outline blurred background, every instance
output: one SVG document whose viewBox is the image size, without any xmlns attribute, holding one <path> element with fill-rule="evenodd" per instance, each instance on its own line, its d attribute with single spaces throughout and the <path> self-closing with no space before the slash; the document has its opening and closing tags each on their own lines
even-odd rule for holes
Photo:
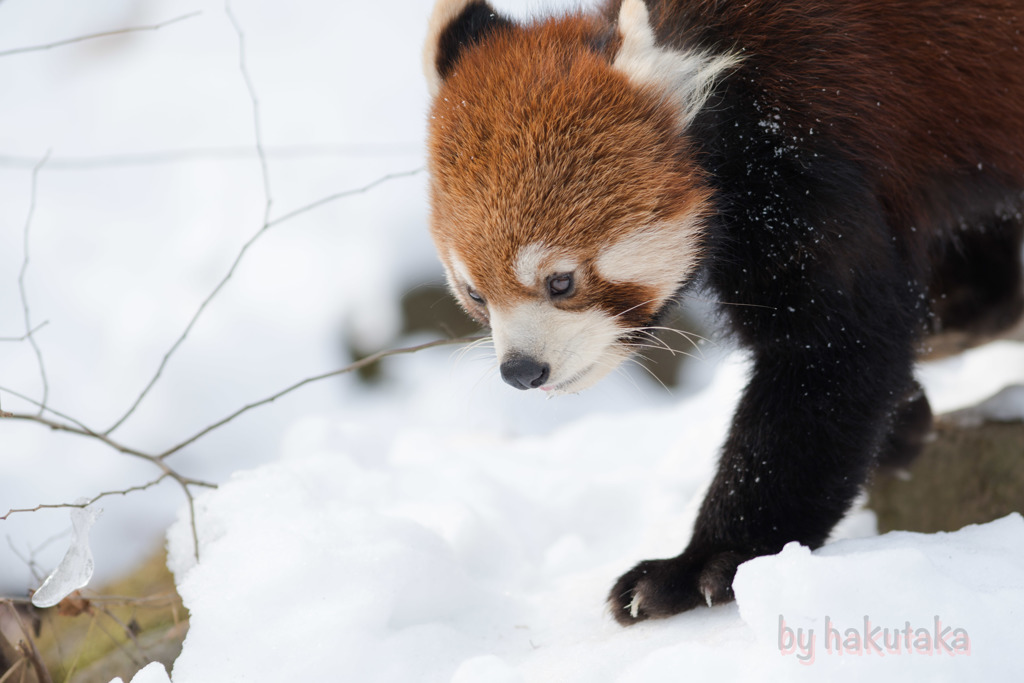
<svg viewBox="0 0 1024 683">
<path fill-rule="evenodd" d="M 239 39 L 222 3 L 203 0 L 3 0 L 0 4 L 0 52 L 126 27 L 150 25 L 197 13 L 159 29 L 126 33 L 47 49 L 0 55 L 0 337 L 21 337 L 27 329 L 18 283 L 25 261 L 34 166 L 39 165 L 24 280 L 32 324 L 45 367 L 47 404 L 96 430 L 107 430 L 124 415 L 203 301 L 224 277 L 242 247 L 263 225 L 266 200 L 254 129 L 253 104 L 239 65 Z M 230 281 L 207 308 L 138 410 L 112 434 L 118 441 L 147 453 L 159 453 L 248 403 L 260 400 L 303 378 L 332 370 L 374 351 L 476 330 L 449 298 L 427 231 L 423 135 L 427 96 L 421 73 L 421 42 L 432 3 L 421 0 L 391 2 L 247 0 L 231 5 L 245 39 L 246 65 L 257 97 L 274 220 L 335 193 L 361 188 L 389 174 L 415 172 L 326 204 L 274 225 L 251 247 Z M 320 382 L 234 421 L 172 457 L 171 465 L 187 476 L 216 482 L 277 457 L 295 422 L 323 417 L 344 444 L 345 424 L 393 414 L 418 401 L 431 403 L 416 419 L 512 434 L 541 431 L 584 413 L 666 402 L 699 387 L 712 371 L 711 361 L 681 366 L 666 353 L 651 360 L 652 373 L 635 367 L 609 378 L 585 395 L 549 401 L 505 388 L 486 349 L 459 356 L 451 347 L 386 361 L 367 372 Z M 66 502 L 148 482 L 159 474 L 152 464 L 116 452 L 100 442 L 6 419 L 0 423 L 0 511 Z M 98 582 L 115 575 L 152 553 L 185 500 L 173 482 L 151 490 L 102 500 L 103 514 L 92 533 Z M 56 565 L 67 546 L 68 510 L 41 510 L 0 521 L 0 594 L 23 595 Z M 0 342 L 0 385 L 41 401 L 45 389 L 36 354 L 28 342 Z M 519 17 L 574 3 L 495 1 L 497 8 Z M 0 391 L 0 410 L 33 414 L 37 407 Z M 709 344 L 702 355 L 715 358 L 721 350 Z M 695 322 L 671 322 L 694 331 Z"/>
</svg>

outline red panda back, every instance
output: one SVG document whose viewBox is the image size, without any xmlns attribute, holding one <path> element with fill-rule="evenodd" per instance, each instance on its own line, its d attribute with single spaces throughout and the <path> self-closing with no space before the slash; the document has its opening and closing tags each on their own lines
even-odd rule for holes
<svg viewBox="0 0 1024 683">
<path fill-rule="evenodd" d="M 935 199 L 967 175 L 990 174 L 994 183 L 1016 188 L 1024 184 L 1024 2 L 1013 0 L 950 2 L 943 0 L 863 0 L 779 2 L 775 0 L 655 0 L 648 3 L 658 39 L 677 48 L 738 49 L 744 60 L 744 77 L 757 79 L 766 121 L 773 121 L 798 146 L 816 135 L 831 139 L 837 151 L 873 169 L 877 191 L 894 216 L 894 229 L 944 227 L 959 216 L 935 216 Z M 616 17 L 620 2 L 609 2 L 604 16 Z"/>
</svg>

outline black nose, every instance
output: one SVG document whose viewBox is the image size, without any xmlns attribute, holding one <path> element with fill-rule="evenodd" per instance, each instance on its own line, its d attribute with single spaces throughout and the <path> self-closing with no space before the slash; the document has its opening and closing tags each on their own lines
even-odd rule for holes
<svg viewBox="0 0 1024 683">
<path fill-rule="evenodd" d="M 548 379 L 550 375 L 550 365 L 539 363 L 529 357 L 515 356 L 501 364 L 500 370 L 503 380 L 510 385 L 518 389 L 525 390 L 542 386 Z"/>
</svg>

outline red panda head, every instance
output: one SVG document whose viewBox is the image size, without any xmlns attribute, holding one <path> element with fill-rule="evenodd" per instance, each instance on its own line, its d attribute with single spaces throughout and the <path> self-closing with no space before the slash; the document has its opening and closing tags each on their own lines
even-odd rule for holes
<svg viewBox="0 0 1024 683">
<path fill-rule="evenodd" d="M 504 380 L 518 388 L 539 388 L 557 393 L 575 392 L 592 385 L 631 354 L 631 345 L 693 274 L 701 257 L 702 225 L 710 206 L 708 186 L 688 151 L 684 125 L 704 100 L 709 82 L 730 60 L 675 52 L 655 46 L 647 11 L 641 0 L 625 0 L 614 32 L 594 17 L 573 15 L 522 26 L 500 17 L 482 0 L 440 0 L 435 8 L 425 51 L 425 68 L 434 99 L 429 122 L 431 232 L 455 296 L 472 316 L 490 325 Z"/>
</svg>

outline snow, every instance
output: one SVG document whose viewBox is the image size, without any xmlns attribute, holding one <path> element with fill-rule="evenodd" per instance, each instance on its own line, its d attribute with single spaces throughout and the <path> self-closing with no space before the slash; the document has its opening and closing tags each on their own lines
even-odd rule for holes
<svg viewBox="0 0 1024 683">
<path fill-rule="evenodd" d="M 979 404 L 993 396 L 1009 385 L 1024 385 L 1024 363 L 1020 356 L 1020 343 L 1009 341 L 999 341 L 942 360 L 921 365 L 919 378 L 926 390 L 933 409 L 936 413 L 948 413 Z"/>
<path fill-rule="evenodd" d="M 588 415 L 534 436 L 461 428 L 457 420 L 436 423 L 438 387 L 425 381 L 402 399 L 301 419 L 287 432 L 279 461 L 233 475 L 226 485 L 198 500 L 201 561 L 194 561 L 191 529 L 184 515 L 169 532 L 170 564 L 191 617 L 190 632 L 173 670 L 173 683 L 210 680 L 505 681 L 677 681 L 681 672 L 697 680 L 950 680 L 1006 680 L 1014 670 L 1015 623 L 1024 612 L 1024 520 L 1019 515 L 945 534 L 892 533 L 875 537 L 873 514 L 859 509 L 850 515 L 827 546 L 813 552 L 792 543 L 779 554 L 742 564 L 735 583 L 736 603 L 622 629 L 603 606 L 606 592 L 616 576 L 640 559 L 675 554 L 684 546 L 748 368 L 735 354 L 719 362 L 714 380 L 700 393 L 665 406 Z M 974 367 L 1006 360 L 1004 347 L 975 350 Z M 440 354 L 413 362 L 444 363 Z"/>
<path fill-rule="evenodd" d="M 964 426 L 977 426 L 986 421 L 1001 422 L 1024 421 L 1024 385 L 1013 385 L 1005 387 L 989 398 L 976 405 L 953 412 L 946 418 Z"/>
</svg>

